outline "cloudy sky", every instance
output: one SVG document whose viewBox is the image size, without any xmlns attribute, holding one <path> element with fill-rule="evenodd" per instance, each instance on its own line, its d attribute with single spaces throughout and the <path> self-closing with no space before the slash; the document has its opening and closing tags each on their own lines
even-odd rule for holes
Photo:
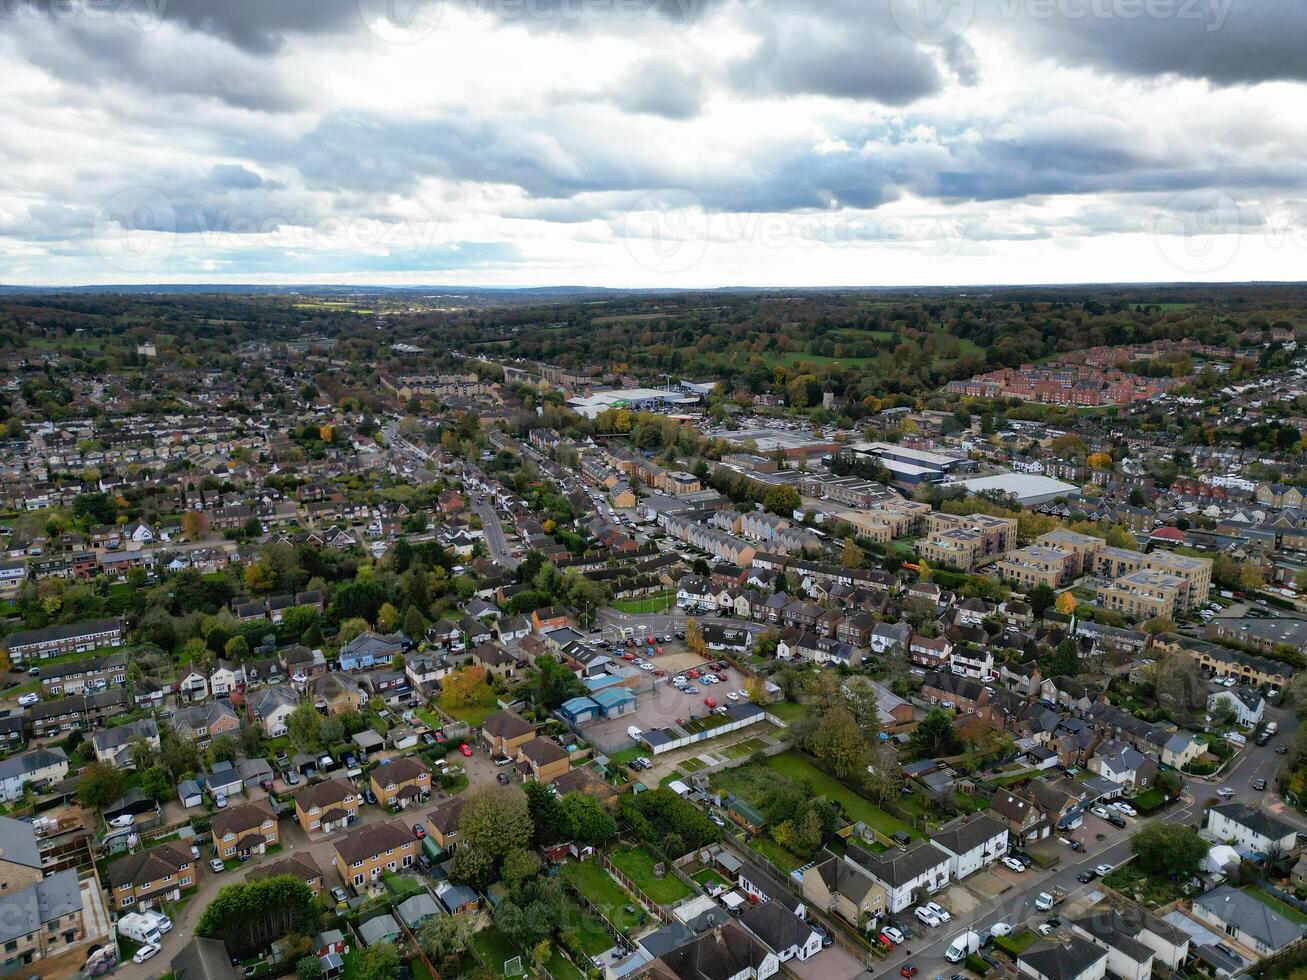
<svg viewBox="0 0 1307 980">
<path fill-rule="evenodd" d="M 0 71 L 8 93 L 0 133 L 0 283 L 233 282 L 646 286 L 958 284 L 1032 282 L 1302 279 L 1307 268 L 1307 56 L 1307 4 L 1300 0 L 0 0 Z"/>
</svg>

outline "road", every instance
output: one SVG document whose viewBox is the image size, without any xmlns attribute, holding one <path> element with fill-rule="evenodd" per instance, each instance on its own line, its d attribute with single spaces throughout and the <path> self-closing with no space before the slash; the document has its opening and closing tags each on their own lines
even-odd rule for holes
<svg viewBox="0 0 1307 980">
<path fill-rule="evenodd" d="M 481 519 L 486 542 L 493 559 L 511 571 L 515 571 L 521 563 L 511 550 L 501 522 L 492 504 L 484 497 L 475 493 L 472 497 L 473 509 Z"/>
<path fill-rule="evenodd" d="M 1047 873 L 1028 868 L 1021 886 L 998 901 L 983 903 L 966 916 L 955 916 L 951 922 L 931 930 L 915 920 L 907 910 L 894 918 L 908 918 L 918 938 L 897 947 L 875 971 L 869 970 L 859 975 L 859 980 L 875 977 L 895 980 L 911 949 L 911 961 L 927 979 L 958 973 L 961 965 L 949 964 L 943 953 L 954 938 L 970 927 L 984 935 L 997 922 L 1007 922 L 1016 930 L 1025 923 L 1034 926 L 1053 913 L 1038 912 L 1033 903 L 1038 894 L 1056 887 L 1066 891 L 1064 904 L 1094 889 L 1096 883 L 1082 884 L 1076 880 L 1080 872 L 1102 864 L 1119 865 L 1131 857 L 1130 835 L 1097 848 L 1081 834 L 1080 838 L 1088 848 L 1080 856 L 1067 849 L 1065 861 L 1055 870 Z M 1235 799 L 1258 804 L 1307 834 L 1307 817 L 1282 803 L 1274 792 L 1274 777 L 1284 757 L 1275 754 L 1275 746 L 1286 742 L 1297 725 L 1291 711 L 1271 709 L 1266 719 L 1279 721 L 1280 733 L 1265 747 L 1249 744 L 1226 770 L 1211 779 L 1186 778 L 1181 800 L 1156 819 L 1166 823 L 1197 824 L 1202 818 L 1204 802 L 1226 786 L 1235 793 Z M 1253 791 L 1251 783 L 1258 778 L 1266 778 L 1268 789 L 1263 793 Z M 1132 833 L 1145 825 L 1145 821 L 1128 818 Z"/>
</svg>

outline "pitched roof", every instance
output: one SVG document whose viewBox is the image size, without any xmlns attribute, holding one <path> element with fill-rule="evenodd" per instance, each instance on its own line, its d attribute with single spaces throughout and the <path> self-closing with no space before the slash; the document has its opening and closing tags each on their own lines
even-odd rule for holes
<svg viewBox="0 0 1307 980">
<path fill-rule="evenodd" d="M 1279 840 L 1292 833 L 1296 833 L 1296 828 L 1261 809 L 1255 809 L 1239 802 L 1232 802 L 1211 807 L 1210 810 L 1238 823 L 1259 835 L 1274 840 Z"/>
<path fill-rule="evenodd" d="M 1080 937 L 1073 936 L 1065 941 L 1052 944 L 1041 944 L 1020 955 L 1018 965 L 1029 967 L 1031 973 L 1053 980 L 1075 980 L 1086 973 L 1107 955 L 1107 951 Z"/>
<path fill-rule="evenodd" d="M 1194 899 L 1194 905 L 1205 909 L 1221 921 L 1233 926 L 1255 938 L 1272 950 L 1277 950 L 1307 934 L 1307 928 L 1292 922 L 1252 896 L 1229 885 L 1223 885 Z"/>
<path fill-rule="evenodd" d="M 397 820 L 362 826 L 335 841 L 335 849 L 347 866 L 385 852 L 414 842 L 415 838 L 411 830 Z"/>
<path fill-rule="evenodd" d="M 371 776 L 378 786 L 385 786 L 393 783 L 397 785 L 417 779 L 422 775 L 430 773 L 430 768 L 418 758 L 406 756 L 384 762 L 372 771 Z"/>
<path fill-rule="evenodd" d="M 182 947 L 170 962 L 170 968 L 176 980 L 236 980 L 237 974 L 231 963 L 224 943 L 220 940 L 196 937 Z"/>
<path fill-rule="evenodd" d="M 307 787 L 293 797 L 298 809 L 307 812 L 315 806 L 321 807 L 341 802 L 347 798 L 355 795 L 357 791 L 353 785 L 346 780 L 337 778 Z"/>
<path fill-rule="evenodd" d="M 191 854 L 176 844 L 166 843 L 128 856 L 110 864 L 106 873 L 109 884 L 115 888 L 125 884 L 136 885 L 157 881 L 167 876 L 175 874 L 183 867 L 192 863 Z"/>
<path fill-rule="evenodd" d="M 956 855 L 964 854 L 1006 832 L 1008 827 L 984 813 L 975 813 L 954 824 L 947 826 L 932 837 L 932 842 Z"/>
<path fill-rule="evenodd" d="M 277 816 L 265 799 L 219 811 L 212 820 L 211 829 L 215 839 L 220 839 L 228 834 L 239 834 L 259 828 L 267 820 L 277 821 Z"/>
<path fill-rule="evenodd" d="M 491 715 L 486 718 L 482 726 L 483 730 L 492 737 L 504 739 L 512 739 L 533 733 L 534 729 L 527 721 L 515 712 L 508 710 L 504 710 Z"/>
</svg>

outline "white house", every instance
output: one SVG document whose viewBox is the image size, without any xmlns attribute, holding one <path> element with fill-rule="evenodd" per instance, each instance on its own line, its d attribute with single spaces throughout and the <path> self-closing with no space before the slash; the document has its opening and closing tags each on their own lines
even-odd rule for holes
<svg viewBox="0 0 1307 980">
<path fill-rule="evenodd" d="M 1297 943 L 1307 934 L 1307 928 L 1289 920 L 1251 895 L 1229 885 L 1223 885 L 1194 899 L 1192 905 L 1193 917 L 1217 933 L 1253 952 L 1259 957 L 1264 957 Z"/>
<path fill-rule="evenodd" d="M 287 734 L 288 729 L 288 718 L 298 705 L 298 696 L 292 689 L 279 685 L 262 689 L 251 694 L 247 700 L 247 706 L 251 715 L 263 728 L 267 737 L 274 738 Z"/>
<path fill-rule="evenodd" d="M 25 785 L 45 785 L 60 781 L 67 777 L 69 769 L 67 757 L 61 748 L 37 749 L 0 760 L 0 802 L 10 802 L 22 798 Z"/>
<path fill-rule="evenodd" d="M 980 649 L 963 646 L 954 649 L 950 656 L 950 669 L 953 674 L 987 682 L 992 677 L 994 669 L 994 660 L 992 652 L 986 649 Z"/>
<path fill-rule="evenodd" d="M 1241 803 L 1232 802 L 1211 807 L 1208 812 L 1205 830 L 1208 835 L 1217 841 L 1230 842 L 1259 854 L 1273 856 L 1287 854 L 1297 846 L 1297 832 L 1292 826 L 1262 810 L 1249 807 Z"/>
<path fill-rule="evenodd" d="M 1241 686 L 1231 689 L 1222 687 L 1213 691 L 1209 696 L 1207 702 L 1207 711 L 1213 713 L 1219 704 L 1228 704 L 1234 713 L 1235 721 L 1242 727 L 1252 729 L 1264 718 L 1265 702 L 1261 695 L 1252 688 Z"/>
<path fill-rule="evenodd" d="M 949 874 L 952 880 L 960 880 L 998 860 L 1007 852 L 1009 832 L 1007 827 L 987 814 L 977 813 L 947 825 L 931 838 L 931 843 L 945 853 L 949 860 Z"/>
<path fill-rule="evenodd" d="M 186 702 L 204 699 L 208 694 L 209 682 L 204 673 L 191 664 L 181 669 L 178 684 L 178 692 Z"/>
<path fill-rule="evenodd" d="M 874 627 L 870 637 L 870 648 L 877 654 L 883 654 L 896 644 L 907 650 L 911 637 L 911 631 L 909 625 L 902 623 L 895 624 L 879 623 Z"/>
<path fill-rule="evenodd" d="M 900 912 L 913 904 L 917 890 L 923 888 L 929 893 L 935 893 L 946 887 L 950 880 L 951 856 L 928 841 L 921 840 L 904 849 L 894 848 L 880 855 L 876 855 L 855 844 L 848 845 L 846 856 L 862 868 L 885 889 L 887 910 L 892 914 Z"/>
<path fill-rule="evenodd" d="M 821 952 L 821 937 L 810 924 L 794 915 L 780 902 L 768 901 L 745 912 L 739 921 L 784 963 L 794 959 L 804 961 Z"/>
<path fill-rule="evenodd" d="M 227 697 L 236 689 L 239 682 L 243 681 L 243 672 L 239 666 L 220 660 L 209 677 L 211 693 L 216 697 Z"/>
</svg>

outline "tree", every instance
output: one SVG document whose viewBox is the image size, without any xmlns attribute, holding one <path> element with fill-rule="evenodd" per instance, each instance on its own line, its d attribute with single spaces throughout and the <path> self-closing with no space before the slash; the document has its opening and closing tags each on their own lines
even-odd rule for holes
<svg viewBox="0 0 1307 980">
<path fill-rule="evenodd" d="M 459 830 L 463 843 L 455 854 L 453 876 L 477 887 L 485 887 L 499 876 L 503 861 L 510 852 L 526 850 L 531 844 L 533 829 L 526 794 L 514 787 L 492 786 L 470 792 L 459 819 Z M 460 854 L 465 850 L 471 853 L 460 862 Z"/>
<path fill-rule="evenodd" d="M 1036 617 L 1042 617 L 1045 611 L 1056 603 L 1058 597 L 1052 588 L 1044 584 L 1036 586 L 1027 593 L 1027 598 Z"/>
<path fill-rule="evenodd" d="M 861 568 L 865 557 L 864 552 L 854 542 L 852 538 L 845 541 L 841 554 L 840 562 L 842 566 L 847 569 L 857 569 Z"/>
<path fill-rule="evenodd" d="M 703 656 L 706 650 L 706 643 L 702 629 L 697 619 L 690 617 L 686 623 L 686 645 L 689 650 L 699 656 Z"/>
<path fill-rule="evenodd" d="M 488 689 L 486 681 L 487 674 L 485 668 L 478 666 L 466 666 L 455 671 L 442 681 L 441 704 L 450 709 L 459 709 L 480 704 Z"/>
<path fill-rule="evenodd" d="M 78 797 L 82 804 L 90 808 L 101 809 L 118 799 L 122 794 L 126 785 L 126 777 L 125 773 L 109 763 L 97 761 L 90 764 L 83 772 L 78 783 Z"/>
<path fill-rule="evenodd" d="M 559 798 L 549 786 L 532 780 L 523 787 L 527 799 L 528 811 L 533 827 L 533 842 L 537 847 L 562 842 L 573 836 L 573 828 L 566 813 L 564 812 Z"/>
<path fill-rule="evenodd" d="M 319 980 L 322 974 L 321 960 L 315 955 L 311 955 L 300 958 L 296 964 L 296 980 Z"/>
<path fill-rule="evenodd" d="M 1136 831 L 1131 842 L 1131 848 L 1138 866 L 1149 876 L 1164 878 L 1176 877 L 1186 879 L 1196 874 L 1210 847 L 1191 826 L 1179 824 L 1155 823 Z"/>
<path fill-rule="evenodd" d="M 845 707 L 837 707 L 825 712 L 821 717 L 814 739 L 813 754 L 826 761 L 835 775 L 842 779 L 846 779 L 864 767 L 868 749 L 866 740 L 851 712 Z"/>
<path fill-rule="evenodd" d="M 1077 607 L 1077 601 L 1072 593 L 1069 589 L 1058 595 L 1055 606 L 1058 612 L 1066 616 L 1073 616 Z"/>
<path fill-rule="evenodd" d="M 320 747 L 320 729 L 322 717 L 311 703 L 303 702 L 292 711 L 287 720 L 287 727 L 290 740 L 302 751 L 314 751 Z"/>
<path fill-rule="evenodd" d="M 553 711 L 569 699 L 586 694 L 586 688 L 573 672 L 552 656 L 543 655 L 536 658 L 535 663 L 534 687 L 536 692 L 535 698 L 538 706 Z"/>
<path fill-rule="evenodd" d="M 461 956 L 468 949 L 472 934 L 471 922 L 466 916 L 439 916 L 428 920 L 418 931 L 417 936 L 419 945 L 428 958 L 438 965 L 444 961 Z"/>
<path fill-rule="evenodd" d="M 867 791 L 874 799 L 884 802 L 897 800 L 906 778 L 902 766 L 898 763 L 897 754 L 887 745 L 873 750 L 863 778 L 863 784 Z"/>
<path fill-rule="evenodd" d="M 910 743 L 917 754 L 924 758 L 946 757 L 958 754 L 963 747 L 953 727 L 953 712 L 937 706 L 931 708 L 923 719 L 916 725 L 910 736 Z"/>
<path fill-rule="evenodd" d="M 561 803 L 561 809 L 572 830 L 572 836 L 589 845 L 598 845 L 616 836 L 617 830 L 616 821 L 597 799 L 584 793 L 574 792 L 563 796 Z"/>
<path fill-rule="evenodd" d="M 387 602 L 382 604 L 377 614 L 377 628 L 381 633 L 391 634 L 399 627 L 400 615 L 395 606 Z"/>
<path fill-rule="evenodd" d="M 141 736 L 136 736 L 130 740 L 127 747 L 129 758 L 134 769 L 140 771 L 146 768 L 155 754 L 154 749 L 149 740 Z"/>
<path fill-rule="evenodd" d="M 539 873 L 540 865 L 540 860 L 532 851 L 521 849 L 515 849 L 504 855 L 500 870 L 500 875 L 503 881 L 511 887 L 515 886 Z"/>
<path fill-rule="evenodd" d="M 1113 464 L 1112 457 L 1106 453 L 1095 453 L 1089 455 L 1086 462 L 1091 469 L 1098 470 L 1107 470 L 1112 468 Z"/>
<path fill-rule="evenodd" d="M 249 642 L 244 635 L 237 635 L 227 640 L 224 646 L 224 652 L 227 658 L 238 663 L 242 662 L 250 656 Z"/>
<path fill-rule="evenodd" d="M 240 756 L 240 748 L 236 740 L 229 734 L 224 733 L 215 737 L 211 742 L 209 748 L 210 752 L 215 762 L 233 762 Z"/>
<path fill-rule="evenodd" d="M 182 516 L 182 528 L 184 537 L 189 541 L 197 541 L 202 539 L 208 531 L 209 525 L 208 515 L 201 511 L 189 510 Z"/>
<path fill-rule="evenodd" d="M 364 949 L 352 975 L 357 980 L 392 980 L 401 962 L 400 954 L 392 942 L 385 942 L 369 946 Z"/>
<path fill-rule="evenodd" d="M 259 949 L 280 938 L 293 933 L 312 936 L 321 924 L 322 910 L 309 887 L 295 876 L 285 875 L 224 886 L 201 915 L 194 932 L 198 937 L 222 939 L 231 953 L 243 953 Z"/>
<path fill-rule="evenodd" d="M 411 638 L 421 638 L 425 629 L 425 619 L 416 605 L 410 605 L 405 612 L 403 623 L 403 631 Z"/>
<path fill-rule="evenodd" d="M 172 797 L 175 792 L 175 785 L 166 770 L 161 765 L 157 764 L 144 769 L 141 773 L 140 782 L 140 789 L 146 796 L 157 801 L 163 801 Z"/>
</svg>

